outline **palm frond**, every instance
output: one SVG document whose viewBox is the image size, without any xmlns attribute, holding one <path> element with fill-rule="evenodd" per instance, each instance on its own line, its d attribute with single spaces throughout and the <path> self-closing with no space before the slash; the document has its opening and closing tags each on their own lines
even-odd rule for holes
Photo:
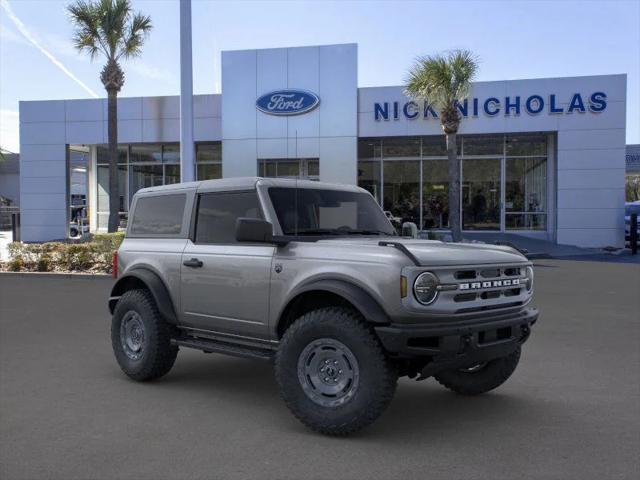
<svg viewBox="0 0 640 480">
<path fill-rule="evenodd" d="M 477 72 L 478 60 L 469 50 L 454 50 L 444 54 L 419 57 L 409 70 L 405 84 L 405 92 L 408 96 L 425 100 L 440 110 L 451 108 L 468 96 L 471 83 Z"/>
<path fill-rule="evenodd" d="M 104 54 L 108 61 L 116 61 L 121 58 L 130 58 L 140 54 L 142 47 L 152 28 L 151 17 L 142 14 L 133 12 L 130 0 L 75 0 L 75 2 L 67 7 L 71 21 L 75 28 L 72 38 L 73 44 L 79 51 L 88 53 L 92 60 L 100 54 Z"/>
<path fill-rule="evenodd" d="M 128 34 L 124 39 L 122 47 L 119 53 L 118 58 L 121 56 L 126 59 L 139 55 L 143 44 L 152 29 L 152 25 L 150 17 L 139 13 L 133 16 L 129 24 Z"/>
</svg>

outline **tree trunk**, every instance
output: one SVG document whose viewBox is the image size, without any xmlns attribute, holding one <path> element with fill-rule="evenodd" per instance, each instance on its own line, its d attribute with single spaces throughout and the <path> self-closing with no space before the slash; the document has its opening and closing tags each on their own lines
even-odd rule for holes
<svg viewBox="0 0 640 480">
<path fill-rule="evenodd" d="M 108 89 L 108 141 L 109 163 L 109 209 L 108 232 L 117 232 L 120 221 L 119 216 L 120 203 L 118 171 L 117 124 L 117 90 L 113 89 Z"/>
<path fill-rule="evenodd" d="M 448 161 L 449 193 L 449 221 L 453 242 L 459 242 L 462 240 L 460 210 L 460 163 L 457 154 L 456 139 L 457 133 L 448 133 L 446 136 L 446 142 Z"/>
</svg>

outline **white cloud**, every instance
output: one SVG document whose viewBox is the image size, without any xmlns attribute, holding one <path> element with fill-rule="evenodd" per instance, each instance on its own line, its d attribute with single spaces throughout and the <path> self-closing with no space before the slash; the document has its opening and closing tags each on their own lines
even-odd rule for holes
<svg viewBox="0 0 640 480">
<path fill-rule="evenodd" d="M 27 40 L 37 49 L 42 53 L 55 65 L 60 69 L 72 80 L 76 83 L 94 98 L 99 98 L 99 95 L 95 92 L 71 72 L 63 63 L 45 48 L 20 19 L 16 16 L 7 0 L 0 0 L 0 4 L 7 14 L 9 18 L 24 37 Z"/>
<path fill-rule="evenodd" d="M 13 152 L 19 152 L 19 116 L 18 111 L 6 109 L 0 109 L 0 148 Z"/>
</svg>

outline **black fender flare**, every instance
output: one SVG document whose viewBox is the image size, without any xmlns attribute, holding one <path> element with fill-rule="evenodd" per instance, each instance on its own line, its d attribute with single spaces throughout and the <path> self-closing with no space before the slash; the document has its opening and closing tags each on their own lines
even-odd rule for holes
<svg viewBox="0 0 640 480">
<path fill-rule="evenodd" d="M 109 309 L 112 314 L 118 301 L 122 294 L 128 290 L 130 285 L 142 283 L 151 293 L 161 316 L 170 324 L 177 324 L 177 318 L 171 297 L 166 286 L 160 277 L 154 272 L 145 268 L 134 268 L 118 279 L 112 288 L 109 300 Z"/>
<path fill-rule="evenodd" d="M 364 317 L 367 321 L 378 324 L 389 324 L 390 320 L 388 315 L 377 301 L 366 291 L 360 287 L 346 280 L 334 279 L 321 279 L 306 283 L 294 291 L 287 302 L 286 307 L 297 297 L 301 294 L 312 291 L 327 291 L 343 298 L 354 306 Z M 286 306 L 280 314 L 280 317 L 285 310 Z"/>
</svg>

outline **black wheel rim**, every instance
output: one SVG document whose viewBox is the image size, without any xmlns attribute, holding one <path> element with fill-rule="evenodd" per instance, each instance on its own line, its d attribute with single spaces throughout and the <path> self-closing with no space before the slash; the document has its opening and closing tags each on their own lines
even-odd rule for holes
<svg viewBox="0 0 640 480">
<path fill-rule="evenodd" d="M 145 336 L 144 325 L 141 317 L 136 311 L 129 311 L 123 316 L 120 327 L 120 339 L 122 348 L 127 357 L 133 360 L 137 360 L 141 358 L 144 352 Z"/>
<path fill-rule="evenodd" d="M 299 381 L 307 397 L 317 404 L 324 407 L 337 407 L 349 401 L 357 392 L 360 378 L 359 367 L 355 356 L 347 346 L 337 340 L 328 338 L 322 338 L 313 341 L 306 346 L 299 356 L 297 369 Z"/>
<path fill-rule="evenodd" d="M 460 368 L 459 371 L 465 373 L 474 373 L 478 372 L 482 370 L 486 367 L 487 363 L 485 362 L 468 367 L 464 368 Z"/>
</svg>

